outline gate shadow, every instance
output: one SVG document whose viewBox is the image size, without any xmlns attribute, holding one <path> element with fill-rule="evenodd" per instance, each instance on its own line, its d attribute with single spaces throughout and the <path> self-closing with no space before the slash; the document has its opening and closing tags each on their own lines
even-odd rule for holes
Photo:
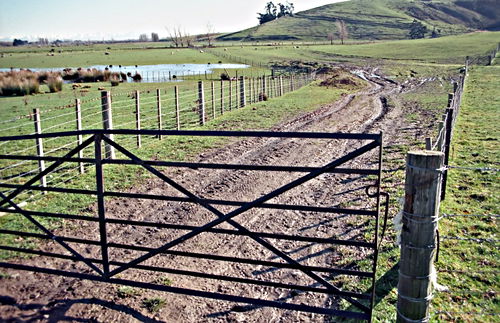
<svg viewBox="0 0 500 323">
<path fill-rule="evenodd" d="M 375 282 L 375 298 L 373 306 L 374 308 L 390 293 L 392 289 L 397 287 L 398 281 L 399 261 L 390 268 L 387 272 Z M 357 321 L 346 319 L 342 319 L 344 320 L 339 320 L 339 322 L 357 322 Z M 355 310 L 355 307 L 351 306 L 346 310 L 350 311 Z M 370 293 L 370 288 L 364 292 L 366 293 Z M 325 320 L 325 322 L 331 323 L 331 320 Z"/>
<path fill-rule="evenodd" d="M 98 322 L 96 319 L 67 316 L 66 313 L 74 304 L 88 304 L 97 305 L 126 314 L 141 322 L 148 323 L 164 323 L 166 322 L 150 318 L 135 310 L 125 305 L 121 305 L 111 301 L 107 301 L 95 298 L 69 299 L 62 299 L 51 301 L 46 304 L 18 304 L 14 299 L 7 296 L 2 296 L 3 299 L 10 300 L 12 301 L 4 303 L 16 307 L 22 311 L 31 311 L 35 310 L 37 312 L 30 314 L 20 314 L 15 318 L 6 320 L 5 322 L 25 322 L 44 321 L 52 323 L 59 322 Z"/>
</svg>

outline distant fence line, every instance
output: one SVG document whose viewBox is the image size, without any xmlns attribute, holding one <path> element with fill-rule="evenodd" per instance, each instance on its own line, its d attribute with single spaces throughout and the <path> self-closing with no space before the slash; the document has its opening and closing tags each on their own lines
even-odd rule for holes
<svg viewBox="0 0 500 323">
<path fill-rule="evenodd" d="M 274 98 L 296 90 L 312 82 L 316 77 L 312 74 L 298 74 L 294 75 L 276 77 L 268 76 L 249 78 L 244 76 L 226 81 L 199 81 L 196 88 L 176 86 L 174 88 L 127 92 L 113 94 L 107 91 L 101 92 L 101 97 L 85 101 L 78 99 L 72 104 L 46 110 L 34 109 L 29 120 L 23 118 L 0 124 L 0 136 L 77 130 L 100 129 L 136 129 L 173 130 L 190 129 L 202 126 L 230 111 L 243 108 L 248 105 Z M 69 150 L 82 142 L 82 137 L 76 138 L 61 138 L 39 139 L 31 144 L 26 142 L 20 146 L 12 146 L 6 142 L 0 143 L 0 156 L 31 154 L 41 157 Z M 10 184 L 18 184 L 44 170 L 45 166 L 44 161 L 17 161 L 13 159 L 4 159 L 0 167 L 0 180 L 5 188 Z M 69 169 L 59 169 L 49 178 L 43 177 L 40 184 L 44 187 L 49 183 L 68 181 L 79 175 L 68 178 Z M 152 140 L 151 136 L 144 138 L 139 135 L 135 138 L 127 137 L 115 139 L 125 146 L 140 148 L 146 139 Z M 85 173 L 85 166 L 81 163 L 72 169 L 78 168 L 80 173 Z M 25 197 L 30 202 L 36 197 Z M 109 152 L 111 158 L 113 153 L 111 148 Z M 44 193 L 40 192 L 37 197 Z"/>
<path fill-rule="evenodd" d="M 493 60 L 494 62 L 495 58 L 500 51 L 500 43 L 498 43 L 495 49 L 494 49 L 490 52 L 484 55 L 471 56 L 467 56 L 465 60 L 465 63 L 466 67 L 472 65 L 479 65 L 488 66 L 493 65 Z"/>
</svg>

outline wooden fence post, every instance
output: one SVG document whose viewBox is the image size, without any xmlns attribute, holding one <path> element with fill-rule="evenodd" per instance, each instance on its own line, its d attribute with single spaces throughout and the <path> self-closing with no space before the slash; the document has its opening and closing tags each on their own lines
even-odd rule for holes
<svg viewBox="0 0 500 323">
<path fill-rule="evenodd" d="M 217 118 L 216 117 L 215 97 L 215 85 L 214 81 L 211 81 L 211 97 L 212 115 L 213 119 Z"/>
<path fill-rule="evenodd" d="M 446 111 L 446 124 L 445 128 L 444 151 L 444 164 L 448 166 L 451 148 L 452 132 L 453 122 L 453 118 L 454 110 L 449 107 Z M 441 195 L 441 200 L 444 200 L 446 195 L 447 177 L 447 171 L 444 172 Z"/>
<path fill-rule="evenodd" d="M 246 106 L 246 99 L 245 84 L 245 80 L 244 76 L 241 76 L 240 79 L 240 107 L 242 108 Z"/>
<path fill-rule="evenodd" d="M 220 100 L 221 102 L 221 115 L 225 114 L 224 113 L 224 82 L 225 81 L 221 80 L 221 98 L 220 96 L 221 100 Z"/>
<path fill-rule="evenodd" d="M 176 125 L 176 129 L 179 130 L 181 129 L 180 114 L 179 95 L 179 91 L 178 86 L 174 86 L 174 97 L 175 113 Z"/>
<path fill-rule="evenodd" d="M 401 235 L 401 249 L 398 290 L 397 313 L 397 322 L 407 323 L 412 322 L 427 322 L 429 317 L 429 307 L 432 296 L 432 289 L 433 261 L 436 249 L 436 240 L 439 212 L 441 177 L 442 177 L 441 168 L 443 164 L 443 153 L 432 151 L 410 151 L 407 155 L 407 160 L 405 190 L 405 202 L 403 212 L 403 229 Z"/>
<path fill-rule="evenodd" d="M 82 128 L 81 105 L 81 103 L 80 99 L 76 99 L 75 103 L 76 121 L 76 130 L 81 132 Z M 84 174 L 85 170 L 83 162 L 79 162 L 79 170 L 80 174 Z M 77 135 L 77 145 L 81 145 L 83 142 L 83 137 L 80 133 L 80 135 Z M 79 158 L 83 158 L 83 149 L 78 152 L 78 156 Z"/>
<path fill-rule="evenodd" d="M 140 102 L 140 91 L 136 90 L 135 93 L 135 105 L 136 125 L 136 130 L 141 130 L 141 121 Z M 138 148 L 140 148 L 142 145 L 142 139 L 140 134 L 137 134 L 136 139 L 136 143 Z"/>
<path fill-rule="evenodd" d="M 232 108 L 232 81 L 230 78 L 229 83 L 229 109 L 231 112 Z"/>
<path fill-rule="evenodd" d="M 443 142 L 445 135 L 445 134 L 441 132 L 445 131 L 443 130 L 444 126 L 444 122 L 443 121 L 439 121 L 438 124 L 438 138 L 437 147 L 438 151 L 442 151 L 443 143 Z"/>
<path fill-rule="evenodd" d="M 200 121 L 200 125 L 205 125 L 205 98 L 204 94 L 203 81 L 199 81 L 198 84 L 198 109 Z"/>
<path fill-rule="evenodd" d="M 284 92 L 283 94 L 283 78 L 280 74 L 279 79 L 279 96 L 283 96 Z"/>
<path fill-rule="evenodd" d="M 113 128 L 112 115 L 111 96 L 109 91 L 102 91 L 101 94 L 102 116 L 103 122 L 103 130 L 112 130 Z M 115 159 L 115 154 L 114 147 L 108 144 L 109 143 L 104 143 L 105 147 L 105 157 L 108 159 Z M 106 137 L 113 141 L 114 137 L 111 133 L 110 135 L 106 135 Z"/>
<path fill-rule="evenodd" d="M 262 91 L 263 95 L 258 97 L 262 97 L 262 98 L 261 102 L 263 100 L 263 96 L 267 94 L 267 90 L 266 77 L 265 74 L 262 78 Z"/>
<path fill-rule="evenodd" d="M 432 150 L 432 138 L 428 137 L 426 137 L 425 140 L 426 146 L 426 150 Z"/>
<path fill-rule="evenodd" d="M 33 109 L 34 120 L 35 134 L 42 134 L 41 119 L 40 111 L 37 107 L 36 109 Z M 42 138 L 35 138 L 37 154 L 38 157 L 43 157 L 44 155 L 43 140 Z M 44 160 L 40 160 L 38 161 L 39 171 L 40 173 L 44 171 L 45 169 L 45 162 Z M 46 177 L 44 176 L 40 179 L 40 183 L 42 187 L 47 187 Z M 44 191 L 43 193 L 44 195 L 48 192 Z"/>
<path fill-rule="evenodd" d="M 160 89 L 157 89 L 156 91 L 157 103 L 157 118 L 158 130 L 162 130 L 162 112 L 161 97 L 161 93 Z M 162 135 L 158 135 L 158 139 L 160 140 L 162 139 Z"/>
</svg>

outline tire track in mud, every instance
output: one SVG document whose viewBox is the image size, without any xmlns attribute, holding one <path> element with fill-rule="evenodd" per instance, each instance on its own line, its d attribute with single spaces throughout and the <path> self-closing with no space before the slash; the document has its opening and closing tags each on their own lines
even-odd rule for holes
<svg viewBox="0 0 500 323">
<path fill-rule="evenodd" d="M 343 97 L 340 101 L 303 115 L 271 129 L 276 131 L 372 132 L 379 130 L 395 132 L 393 121 L 398 121 L 398 115 L 386 118 L 391 112 L 383 99 L 401 90 L 397 85 L 378 80 L 370 83 L 369 89 Z M 208 151 L 200 156 L 199 162 L 319 166 L 353 149 L 359 142 L 326 141 L 252 138 L 229 144 L 225 147 Z M 294 179 L 297 175 L 289 174 L 215 170 L 207 174 L 198 170 L 175 171 L 170 169 L 167 174 L 199 196 L 232 200 L 251 200 Z M 255 209 L 234 219 L 252 231 L 270 232 L 350 239 L 356 239 L 362 234 L 363 224 L 342 215 L 311 214 L 307 212 L 289 211 L 283 214 L 265 209 Z M 237 321 L 254 322 L 269 321 L 272 317 L 277 322 L 294 320 L 322 321 L 324 317 L 269 308 L 260 308 L 245 312 L 231 311 L 235 304 L 163 293 L 168 305 L 157 318 L 166 321 Z M 107 216 L 115 218 L 201 225 L 216 217 L 193 204 L 154 201 L 114 199 L 107 203 Z M 340 206 L 364 194 L 359 187 L 370 183 L 363 177 L 332 174 L 323 174 L 320 179 L 309 182 L 269 202 L 306 205 Z M 298 270 L 275 270 L 235 263 L 216 263 L 198 259 L 194 260 L 167 255 L 148 260 L 147 264 L 233 276 L 316 286 L 313 281 Z M 295 302 L 321 306 L 335 306 L 337 300 L 312 294 L 258 286 L 225 283 L 206 279 L 193 279 L 186 276 L 169 275 L 176 286 L 268 299 L 291 299 Z M 173 249 L 240 257 L 278 261 L 271 252 L 265 250 L 248 238 L 204 233 Z M 116 300 L 116 290 L 103 284 L 95 292 L 96 283 L 30 274 L 32 278 L 18 284 L 36 290 L 42 303 L 65 297 L 86 297 L 93 295 Z M 338 250 L 325 249 L 323 245 L 298 243 L 291 241 L 275 241 L 268 239 L 278 248 L 306 265 L 320 265 L 336 263 L 340 257 Z M 111 241 L 148 246 L 158 246 L 180 235 L 180 230 L 163 231 L 153 228 L 118 227 L 110 232 Z M 181 196 L 170 187 L 158 180 L 151 180 L 146 186 L 133 189 L 133 192 Z M 97 320 L 131 320 L 131 315 L 102 307 L 95 315 Z M 67 310 L 77 316 L 93 318 L 92 309 L 82 304 L 76 304 Z M 150 274 L 133 271 L 122 274 L 125 278 L 152 282 Z M 78 286 L 76 290 L 70 286 L 41 295 L 44 285 L 61 283 Z M 90 234 L 89 228 L 63 228 L 61 235 Z M 374 157 L 368 153 L 345 167 L 360 167 Z M 125 260 L 134 258 L 138 255 L 120 252 L 111 253 L 111 258 Z M 118 301 L 139 312 L 143 310 L 129 298 Z M 351 253 L 352 258 L 364 258 L 366 253 Z M 98 256 L 98 249 L 85 250 L 92 256 Z M 45 283 L 37 287 L 37 277 L 44 277 Z M 55 306 L 50 313 L 51 317 L 59 315 Z M 230 211 L 231 207 L 217 207 L 224 212 Z M 22 314 L 23 310 L 19 309 L 8 315 Z M 231 228 L 227 223 L 218 228 Z M 155 292 L 144 292 L 151 296 Z"/>
</svg>

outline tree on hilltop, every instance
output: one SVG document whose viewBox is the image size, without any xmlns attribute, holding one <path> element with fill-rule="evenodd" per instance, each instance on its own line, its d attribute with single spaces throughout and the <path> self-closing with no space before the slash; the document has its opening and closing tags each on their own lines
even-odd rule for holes
<svg viewBox="0 0 500 323">
<path fill-rule="evenodd" d="M 279 3 L 276 5 L 271 1 L 266 4 L 264 13 L 258 13 L 258 19 L 260 24 L 263 24 L 281 17 L 288 16 L 293 16 L 294 7 L 293 3 L 288 2 L 285 4 Z"/>
</svg>

